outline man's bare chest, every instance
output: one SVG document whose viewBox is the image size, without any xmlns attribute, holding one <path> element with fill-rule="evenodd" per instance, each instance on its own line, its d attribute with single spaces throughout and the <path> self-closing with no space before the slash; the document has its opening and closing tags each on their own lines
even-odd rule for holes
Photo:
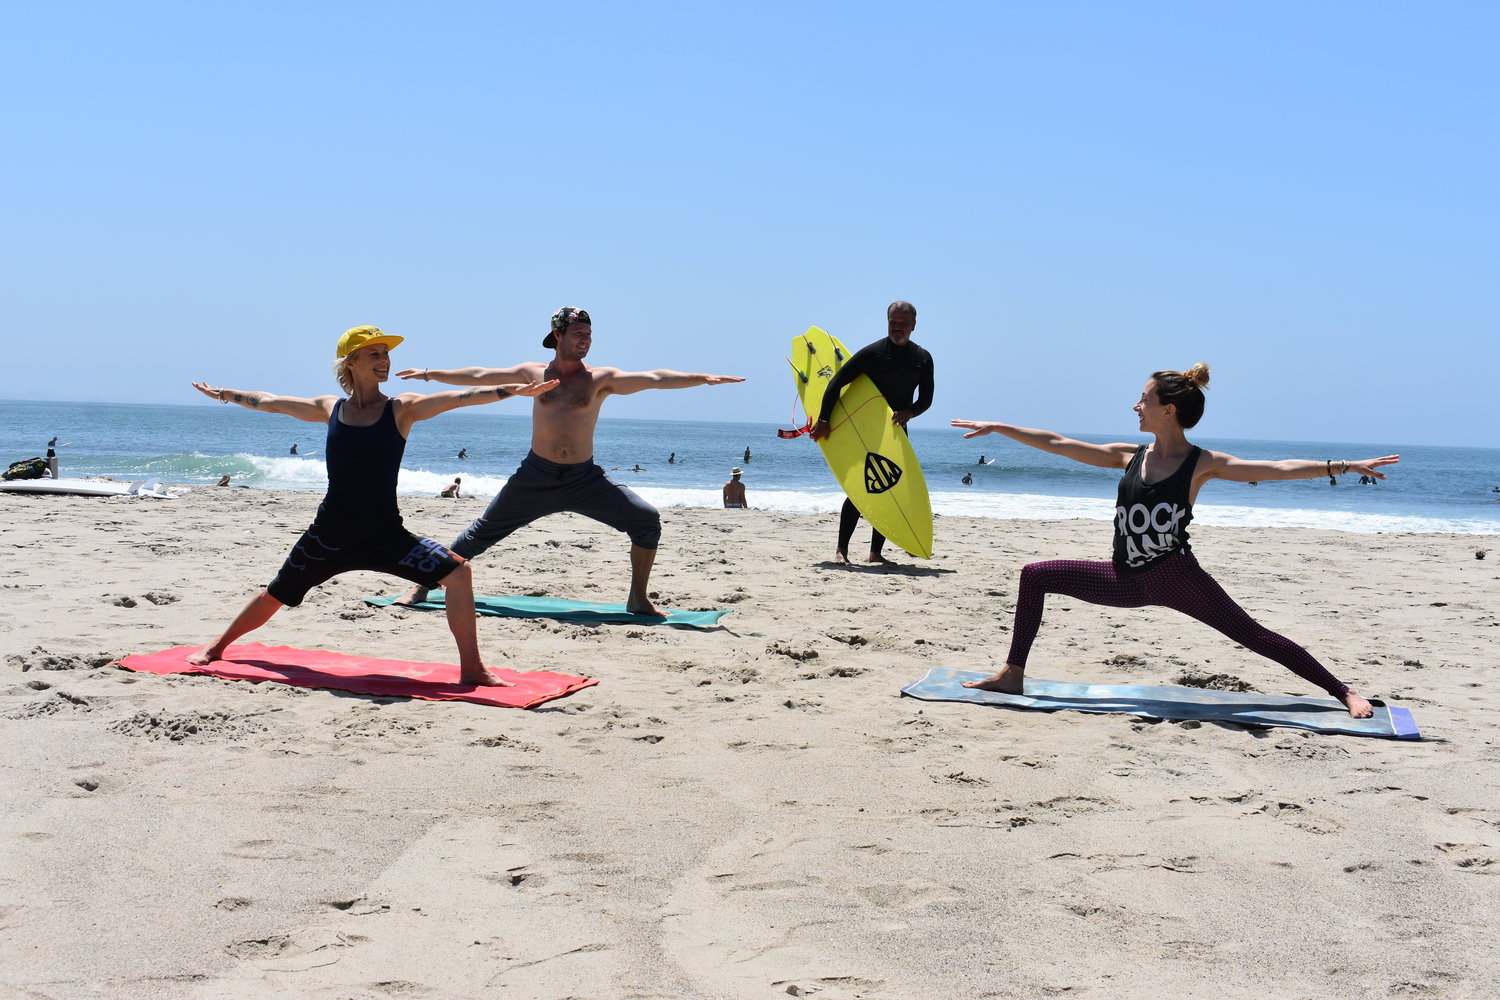
<svg viewBox="0 0 1500 1000">
<path fill-rule="evenodd" d="M 597 401 L 597 389 L 592 379 L 567 380 L 536 399 L 538 406 L 551 409 L 575 411 L 587 409 L 595 406 Z"/>
</svg>

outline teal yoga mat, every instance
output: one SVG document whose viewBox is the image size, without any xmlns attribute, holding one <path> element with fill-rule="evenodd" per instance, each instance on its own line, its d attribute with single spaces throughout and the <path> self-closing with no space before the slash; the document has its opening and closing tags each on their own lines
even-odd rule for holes
<svg viewBox="0 0 1500 1000">
<path fill-rule="evenodd" d="M 1004 707 L 1128 714 L 1167 720 L 1213 720 L 1263 726 L 1300 728 L 1324 733 L 1406 739 L 1421 738 L 1410 711 L 1373 700 L 1374 716 L 1369 719 L 1352 719 L 1342 704 L 1327 696 L 1312 697 L 1224 691 L 1190 687 L 1087 684 L 1027 679 L 1023 696 L 965 688 L 961 683 L 986 677 L 993 671 L 970 671 L 933 667 L 923 679 L 903 689 L 901 694 L 922 700 L 965 702 Z"/>
<path fill-rule="evenodd" d="M 710 611 L 668 611 L 665 617 L 655 617 L 627 612 L 622 604 L 594 603 L 547 597 L 511 596 L 475 596 L 476 613 L 483 616 L 553 619 L 581 623 L 627 623 L 649 625 L 667 625 L 706 628 L 716 627 L 721 617 L 729 613 L 732 609 Z M 421 610 L 445 610 L 443 593 L 434 591 L 427 601 L 411 606 Z M 365 603 L 378 606 L 389 606 L 395 601 L 395 597 L 365 598 Z"/>
</svg>

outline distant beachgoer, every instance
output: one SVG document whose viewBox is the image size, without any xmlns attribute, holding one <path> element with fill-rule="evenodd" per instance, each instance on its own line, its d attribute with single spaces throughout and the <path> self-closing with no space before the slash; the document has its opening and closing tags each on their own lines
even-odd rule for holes
<svg viewBox="0 0 1500 1000">
<path fill-rule="evenodd" d="M 459 498 L 461 486 L 461 477 L 455 477 L 455 480 L 450 484 L 444 487 L 440 493 L 438 498 Z"/>
<path fill-rule="evenodd" d="M 467 459 L 467 448 L 465 447 L 460 450 L 456 457 L 459 459 Z"/>
<path fill-rule="evenodd" d="M 1356 719 L 1373 715 L 1370 704 L 1340 681 L 1302 647 L 1255 622 L 1199 564 L 1189 548 L 1187 529 L 1199 488 L 1213 478 L 1241 482 L 1316 478 L 1333 473 L 1331 460 L 1247 460 L 1190 445 L 1183 431 L 1196 425 L 1203 413 L 1209 368 L 1200 362 L 1185 372 L 1157 371 L 1149 378 L 1134 408 L 1142 432 L 1155 436 L 1152 444 L 1093 444 L 1066 438 L 1056 433 L 1000 423 L 953 420 L 953 426 L 967 429 L 966 438 L 997 432 L 1025 445 L 1096 467 L 1125 470 L 1118 489 L 1113 562 L 1059 560 L 1026 565 L 1021 574 L 1011 645 L 1004 667 L 991 676 L 964 686 L 1016 694 L 1022 693 L 1026 660 L 1041 623 L 1046 594 L 1055 593 L 1110 607 L 1164 606 L 1178 610 L 1225 634 L 1231 640 L 1260 655 L 1273 659 L 1341 701 Z M 1350 470 L 1384 479 L 1381 467 L 1399 462 L 1398 454 L 1352 462 L 1340 461 L 1340 474 Z"/>
<path fill-rule="evenodd" d="M 971 485 L 973 481 L 972 474 L 966 472 L 961 481 L 964 485 Z"/>
<path fill-rule="evenodd" d="M 676 460 L 675 451 L 670 455 L 668 460 L 669 464 L 675 464 Z"/>
<path fill-rule="evenodd" d="M 986 464 L 986 460 L 985 455 L 981 454 L 978 461 L 978 465 L 982 466 Z"/>
<path fill-rule="evenodd" d="M 660 513 L 635 493 L 611 481 L 594 461 L 594 436 L 603 402 L 613 395 L 627 395 L 650 389 L 677 389 L 744 382 L 742 377 L 662 370 L 629 372 L 607 367 L 591 367 L 583 363 L 593 343 L 590 314 L 573 306 L 556 310 L 541 345 L 556 352 L 551 362 L 527 362 L 503 369 L 477 367 L 447 370 L 409 369 L 396 373 L 403 379 L 428 379 L 457 385 L 487 385 L 518 380 L 547 378 L 561 380 L 555 389 L 538 397 L 533 403 L 531 451 L 483 513 L 454 541 L 453 550 L 466 559 L 473 559 L 516 530 L 550 514 L 568 512 L 582 514 L 627 534 L 630 540 L 631 581 L 625 608 L 634 614 L 660 615 L 649 595 L 649 580 L 661 534 Z M 419 584 L 396 603 L 415 603 L 426 598 L 426 588 Z"/>
<path fill-rule="evenodd" d="M 898 301 L 890 304 L 887 310 L 888 336 L 859 350 L 838 370 L 825 389 L 820 412 L 809 432 L 814 441 L 820 440 L 830 433 L 829 419 L 843 389 L 861 374 L 868 374 L 892 411 L 892 423 L 905 430 L 909 420 L 927 411 L 933 400 L 934 370 L 931 354 L 909 339 L 916 326 L 916 308 L 910 302 Z M 841 512 L 835 562 L 848 563 L 848 548 L 860 515 L 852 500 L 846 497 Z M 872 528 L 869 563 L 889 563 L 882 553 L 886 536 Z"/>
<path fill-rule="evenodd" d="M 1258 481 L 1249 481 L 1248 484 L 1249 486 L 1254 487 L 1258 486 Z"/>
<path fill-rule="evenodd" d="M 749 463 L 752 459 L 752 455 L 751 450 L 748 445 L 744 452 L 743 459 L 744 462 Z"/>
<path fill-rule="evenodd" d="M 231 476 L 228 474 L 223 474 L 215 485 L 221 487 L 230 485 Z"/>
<path fill-rule="evenodd" d="M 52 479 L 56 479 L 60 478 L 59 471 L 59 465 L 55 450 L 57 439 L 55 436 L 47 442 L 46 461 L 48 473 Z"/>
<path fill-rule="evenodd" d="M 298 447 L 297 443 L 292 443 L 290 450 L 290 455 L 298 455 Z"/>
<path fill-rule="evenodd" d="M 489 403 L 515 395 L 535 396 L 557 385 L 556 381 L 429 394 L 406 393 L 391 399 L 380 390 L 389 375 L 389 351 L 404 339 L 365 325 L 347 330 L 338 341 L 333 373 L 347 397 L 327 395 L 309 399 L 262 392 L 245 392 L 193 382 L 194 387 L 209 397 L 264 412 L 279 413 L 327 426 L 326 458 L 329 487 L 312 524 L 302 536 L 271 583 L 245 606 L 219 637 L 187 660 L 204 666 L 221 657 L 228 645 L 267 622 L 282 607 L 299 605 L 309 590 L 346 571 L 367 570 L 395 575 L 428 587 L 441 583 L 448 587 L 448 623 L 459 649 L 461 684 L 512 686 L 486 669 L 479 654 L 470 568 L 465 560 L 434 541 L 417 537 L 403 526 L 395 488 L 407 437 L 413 424 L 459 407 Z"/>
<path fill-rule="evenodd" d="M 731 469 L 731 479 L 723 485 L 722 492 L 724 508 L 746 509 L 747 505 L 746 489 L 741 480 L 742 470 L 739 466 Z"/>
</svg>

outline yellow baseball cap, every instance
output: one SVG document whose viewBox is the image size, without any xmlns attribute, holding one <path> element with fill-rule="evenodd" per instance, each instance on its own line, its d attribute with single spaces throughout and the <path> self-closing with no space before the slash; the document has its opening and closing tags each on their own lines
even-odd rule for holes
<svg viewBox="0 0 1500 1000">
<path fill-rule="evenodd" d="M 345 358 L 362 347 L 374 345 L 382 345 L 392 349 L 404 341 L 403 337 L 384 334 L 382 330 L 373 326 L 359 326 L 347 330 L 339 339 L 337 350 L 337 358 Z"/>
</svg>

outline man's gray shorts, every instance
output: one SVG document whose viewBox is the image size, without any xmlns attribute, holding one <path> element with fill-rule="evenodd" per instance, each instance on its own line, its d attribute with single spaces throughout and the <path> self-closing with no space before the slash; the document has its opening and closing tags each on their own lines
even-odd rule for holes
<svg viewBox="0 0 1500 1000">
<path fill-rule="evenodd" d="M 466 559 L 474 558 L 516 530 L 550 514 L 570 512 L 584 515 L 627 534 L 634 545 L 653 550 L 658 547 L 661 529 L 659 512 L 629 489 L 611 481 L 593 460 L 566 465 L 550 462 L 530 452 L 480 518 L 467 527 L 450 548 Z"/>
</svg>

